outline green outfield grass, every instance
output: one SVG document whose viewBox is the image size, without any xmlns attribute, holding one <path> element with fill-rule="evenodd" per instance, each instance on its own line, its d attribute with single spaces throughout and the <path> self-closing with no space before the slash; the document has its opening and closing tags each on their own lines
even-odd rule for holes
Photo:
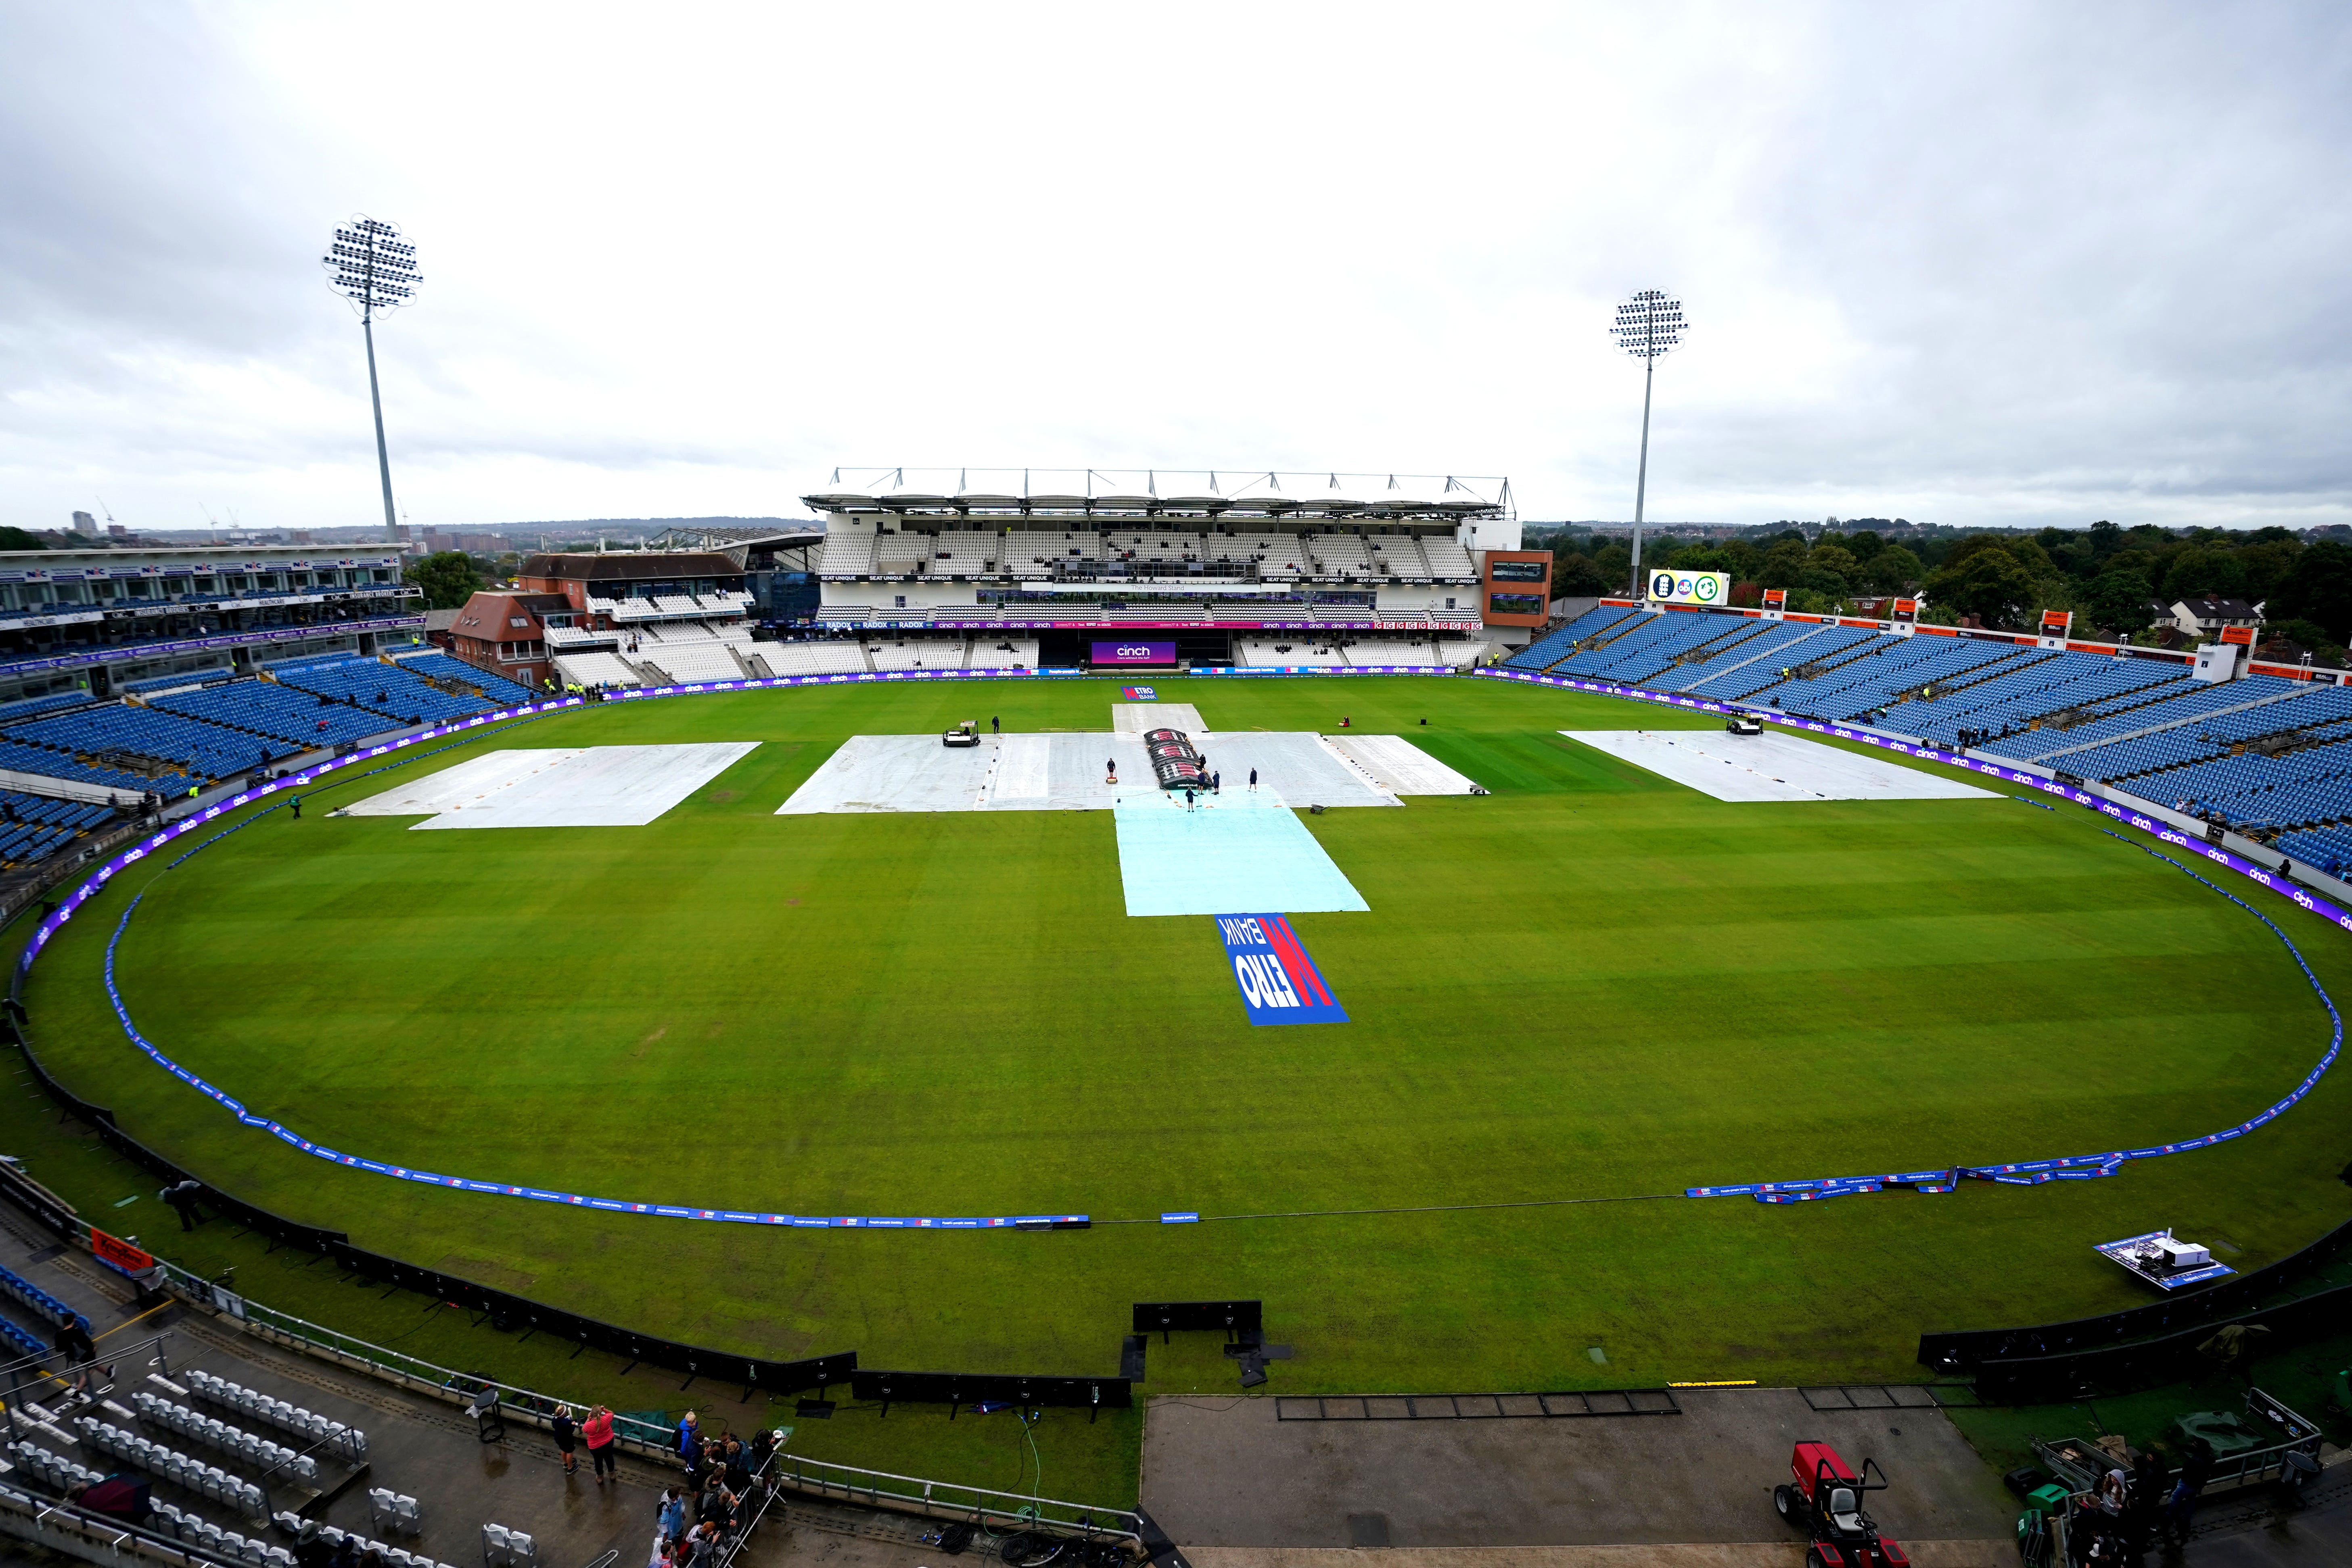
<svg viewBox="0 0 2352 1568">
<path fill-rule="evenodd" d="M 760 740 L 754 752 L 651 827 L 413 833 L 408 819 L 320 817 L 403 775 L 319 791 L 169 871 L 134 868 L 51 943 L 26 991 L 35 1046 L 58 1077 L 217 1186 L 380 1251 L 664 1336 L 773 1356 L 856 1349 L 869 1367 L 1110 1373 L 1135 1300 L 1262 1296 L 1271 1337 L 1296 1346 L 1271 1391 L 1437 1390 L 1907 1378 L 1921 1330 L 2043 1321 L 2133 1305 L 2141 1292 L 2089 1244 L 2170 1224 L 2258 1267 L 2352 1215 L 2344 1184 L 2348 1067 L 2260 1135 L 2095 1183 L 1845 1199 L 1788 1209 L 1676 1196 L 1685 1186 L 2097 1151 L 2187 1137 L 2238 1122 L 2289 1089 L 2326 1047 L 2327 1016 L 2268 929 L 2183 874 L 2103 834 L 2091 814 L 1995 800 L 1731 805 L 1670 784 L 1554 733 L 1708 721 L 1588 695 L 1452 679 L 1164 681 L 1214 728 L 1402 732 L 1495 793 L 1305 818 L 1371 909 L 1294 921 L 1351 1023 L 1251 1028 L 1208 919 L 1128 919 L 1108 813 L 776 817 L 775 806 L 849 734 L 925 731 L 994 711 L 1010 730 L 1107 730 L 1114 682 L 812 688 L 613 704 L 510 727 L 418 765 L 437 768 L 499 747 Z M 100 983 L 103 946 L 131 893 L 147 889 L 121 952 L 122 992 L 143 1031 L 188 1068 L 320 1142 L 400 1164 L 648 1201 L 813 1213 L 1286 1215 L 1017 1235 L 779 1230 L 625 1216 L 423 1188 L 325 1165 L 250 1131 L 139 1056 L 116 1027 Z M 2352 939 L 2248 886 L 2339 996 L 2352 1000 Z M 1151 1391 L 1232 1389 L 1233 1371 L 1213 1350 L 1152 1347 Z"/>
</svg>

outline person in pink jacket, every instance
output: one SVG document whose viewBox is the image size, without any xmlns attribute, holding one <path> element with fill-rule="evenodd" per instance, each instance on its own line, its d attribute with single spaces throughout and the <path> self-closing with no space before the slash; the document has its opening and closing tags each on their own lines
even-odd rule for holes
<svg viewBox="0 0 2352 1568">
<path fill-rule="evenodd" d="M 582 1436 L 590 1454 L 596 1485 L 603 1486 L 608 1474 L 612 1475 L 614 1484 L 618 1485 L 614 1447 L 614 1415 L 608 1407 L 599 1405 L 582 1426 Z"/>
</svg>

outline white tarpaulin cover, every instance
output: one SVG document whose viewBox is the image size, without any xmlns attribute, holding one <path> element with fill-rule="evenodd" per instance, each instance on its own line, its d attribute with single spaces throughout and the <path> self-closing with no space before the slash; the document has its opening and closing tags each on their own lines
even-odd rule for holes
<svg viewBox="0 0 2352 1568">
<path fill-rule="evenodd" d="M 984 736 L 977 748 L 945 748 L 937 735 L 852 737 L 821 765 L 779 810 L 779 815 L 867 812 L 1003 810 L 1084 810 L 1181 803 L 1181 794 L 1163 800 L 1139 733 L 1083 732 Z M 1259 797 L 1268 805 L 1391 807 L 1401 804 L 1311 732 L 1251 732 L 1192 734 L 1191 739 L 1212 770 L 1222 774 L 1226 798 L 1245 795 L 1251 768 L 1260 773 Z M 1118 762 L 1118 784 L 1106 784 L 1105 763 Z"/>
<path fill-rule="evenodd" d="M 418 829 L 544 826 L 630 826 L 648 825 L 753 750 L 758 742 L 499 751 L 399 786 L 345 808 L 354 816 L 404 816 L 434 813 Z"/>
<path fill-rule="evenodd" d="M 1381 788 L 1395 795 L 1469 795 L 1475 787 L 1473 781 L 1423 752 L 1402 735 L 1354 734 L 1323 737 L 1326 744 L 1364 771 Z"/>
<path fill-rule="evenodd" d="M 1771 731 L 1749 737 L 1706 730 L 1559 731 L 1565 735 L 1727 802 L 1885 799 L 2000 798 L 1990 792 L 1920 770 Z"/>
<path fill-rule="evenodd" d="M 1204 731 L 1207 727 L 1196 707 L 1190 703 L 1123 702 L 1112 704 L 1114 731 L 1128 733 L 1140 733 L 1152 729 L 1170 728 L 1192 733 Z"/>
</svg>

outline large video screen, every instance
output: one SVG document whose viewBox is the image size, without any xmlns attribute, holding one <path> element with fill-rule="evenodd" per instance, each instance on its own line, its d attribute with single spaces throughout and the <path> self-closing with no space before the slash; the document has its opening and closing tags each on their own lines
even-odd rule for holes
<svg viewBox="0 0 2352 1568">
<path fill-rule="evenodd" d="M 1096 666 L 1117 665 L 1173 665 L 1177 658 L 1177 644 L 1172 641 L 1118 640 L 1092 642 L 1091 663 Z"/>
<path fill-rule="evenodd" d="M 1548 604 L 1543 595 L 1533 594 L 1507 594 L 1497 593 L 1489 595 L 1489 614 L 1530 616 L 1545 614 Z"/>
<path fill-rule="evenodd" d="M 1497 582 L 1528 583 L 1542 583 L 1548 579 L 1549 563 L 1539 560 L 1490 560 L 1491 580 Z"/>
</svg>

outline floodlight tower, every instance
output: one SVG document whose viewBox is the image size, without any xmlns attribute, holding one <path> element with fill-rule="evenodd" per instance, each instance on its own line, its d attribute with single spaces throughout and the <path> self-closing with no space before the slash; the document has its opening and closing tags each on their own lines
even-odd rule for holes
<svg viewBox="0 0 2352 1568">
<path fill-rule="evenodd" d="M 1637 596 L 1646 599 L 1643 592 L 1641 563 L 1642 530 L 1645 500 L 1647 445 L 1655 362 L 1678 345 L 1685 327 L 1679 300 L 1669 300 L 1662 290 L 1645 289 L 1617 308 L 1611 333 L 1626 353 L 1645 362 L 1645 381 L 1636 507 L 1632 546 L 1631 586 Z"/>
<path fill-rule="evenodd" d="M 400 537 L 391 485 L 373 336 L 373 316 L 412 301 L 421 277 L 415 269 L 415 247 L 404 240 L 396 226 L 361 216 L 335 230 L 329 253 L 321 258 L 332 288 L 360 307 L 365 340 L 387 541 L 397 542 Z"/>
</svg>

